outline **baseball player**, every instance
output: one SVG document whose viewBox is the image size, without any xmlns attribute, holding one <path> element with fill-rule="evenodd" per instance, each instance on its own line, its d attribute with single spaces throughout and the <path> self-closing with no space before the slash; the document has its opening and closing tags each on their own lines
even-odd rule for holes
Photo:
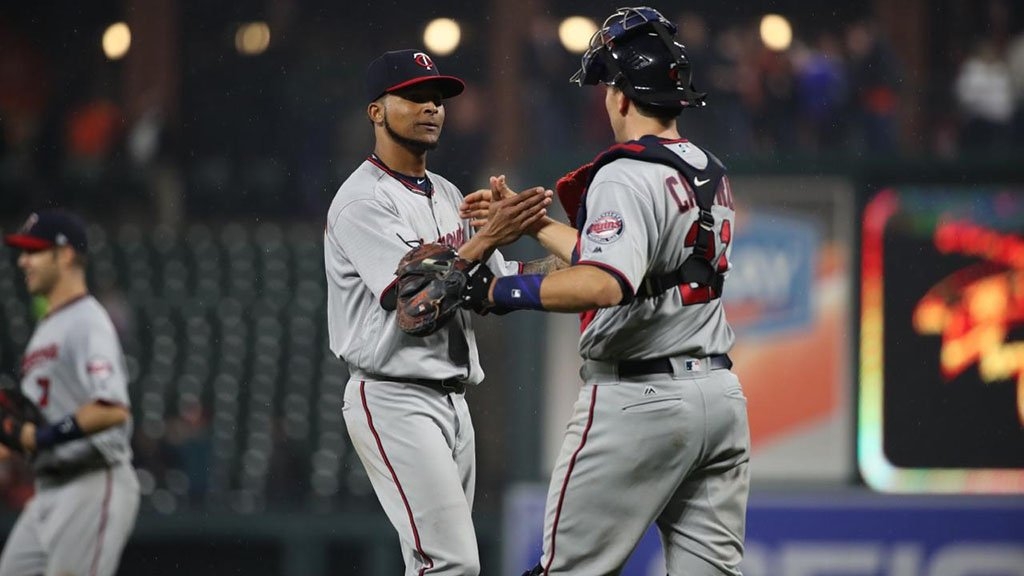
<svg viewBox="0 0 1024 576">
<path fill-rule="evenodd" d="M 465 386 L 479 383 L 483 377 L 468 310 L 457 310 L 444 329 L 421 338 L 401 331 L 396 321 L 396 269 L 410 247 L 422 242 L 452 246 L 464 260 L 483 261 L 498 274 L 519 273 L 520 263 L 505 260 L 494 248 L 514 240 L 522 231 L 540 222 L 553 193 L 537 187 L 499 204 L 494 220 L 476 233 L 458 214 L 463 195 L 450 181 L 426 169 L 426 151 L 436 148 L 445 118 L 444 100 L 462 93 L 465 84 L 458 78 L 440 75 L 431 57 L 421 50 L 401 50 L 382 54 L 367 69 L 367 113 L 375 134 L 375 150 L 342 184 L 329 208 L 325 234 L 325 262 L 328 291 L 328 324 L 331 350 L 348 364 L 350 378 L 345 388 L 343 413 L 348 432 L 387 516 L 398 532 L 408 575 L 477 575 L 481 568 L 471 516 L 475 478 L 475 433 L 464 396 Z"/>
<path fill-rule="evenodd" d="M 121 553 L 134 526 L 139 504 L 139 484 L 131 462 L 130 438 L 132 429 L 125 362 L 118 337 L 107 313 L 88 292 L 85 279 L 86 233 L 81 220 L 67 212 L 49 211 L 32 214 L 20 232 L 5 237 L 5 244 L 21 250 L 18 260 L 29 294 L 46 297 L 49 309 L 36 328 L 21 363 L 21 391 L 37 408 L 42 417 L 39 424 L 23 421 L 16 415 L 0 410 L 0 440 L 9 452 L 17 452 L 30 459 L 36 476 L 35 494 L 28 502 L 7 539 L 0 560 L 0 576 L 113 575 L 116 571 Z"/>
<path fill-rule="evenodd" d="M 492 281 L 489 302 L 505 308 L 581 313 L 582 387 L 551 478 L 546 506 L 543 551 L 540 561 L 527 575 L 580 575 L 617 574 L 648 527 L 655 522 L 661 533 L 669 575 L 737 575 L 742 554 L 748 488 L 749 435 L 744 394 L 727 355 L 734 341 L 720 298 L 728 266 L 735 211 L 725 168 L 713 155 L 680 137 L 675 122 L 683 108 L 703 105 L 705 95 L 694 90 L 685 49 L 674 40 L 675 27 L 653 8 L 621 8 L 603 22 L 572 81 L 581 85 L 605 84 L 607 113 L 618 144 L 559 181 L 557 190 L 578 231 L 550 221 L 536 234 L 542 245 L 574 265 L 547 275 L 506 276 Z M 462 210 L 475 214 L 476 193 Z M 501 198 L 509 193 L 497 186 L 491 193 Z"/>
</svg>

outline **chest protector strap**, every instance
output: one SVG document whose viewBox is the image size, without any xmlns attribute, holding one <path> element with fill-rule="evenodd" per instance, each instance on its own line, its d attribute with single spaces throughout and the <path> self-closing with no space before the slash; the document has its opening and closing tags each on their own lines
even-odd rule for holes
<svg viewBox="0 0 1024 576">
<path fill-rule="evenodd" d="M 725 174 L 725 168 L 718 159 L 706 151 L 709 161 L 703 170 L 696 168 L 662 145 L 656 136 L 645 136 L 637 140 L 614 146 L 599 156 L 595 161 L 590 178 L 604 165 L 620 158 L 627 158 L 663 164 L 677 170 L 686 180 L 685 185 L 694 192 L 699 214 L 692 253 L 678 269 L 664 273 L 648 274 L 644 277 L 636 294 L 636 298 L 650 298 L 661 294 L 681 284 L 695 284 L 702 287 L 709 287 L 713 292 L 713 298 L 721 297 L 724 284 L 724 275 L 718 272 L 715 265 L 714 217 L 711 210 L 717 191 Z M 580 208 L 585 211 L 585 201 Z M 585 220 L 578 220 L 582 224 Z"/>
</svg>

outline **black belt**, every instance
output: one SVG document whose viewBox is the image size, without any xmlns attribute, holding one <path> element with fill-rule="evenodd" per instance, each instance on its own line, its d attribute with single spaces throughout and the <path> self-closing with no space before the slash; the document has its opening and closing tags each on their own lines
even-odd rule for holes
<svg viewBox="0 0 1024 576">
<path fill-rule="evenodd" d="M 386 382 L 407 383 L 420 385 L 438 390 L 444 393 L 450 393 L 463 394 L 465 391 L 465 381 L 453 378 L 445 379 L 435 379 L 415 378 L 395 377 L 379 375 L 372 375 L 368 374 L 367 377 L 374 380 L 378 380 Z"/>
<path fill-rule="evenodd" d="M 670 374 L 674 372 L 671 361 L 667 358 L 657 358 L 659 359 L 620 361 L 617 370 L 620 378 L 625 378 L 653 374 Z M 732 362 L 727 354 L 723 354 L 692 360 L 697 362 L 708 363 L 708 370 L 727 369 L 732 368 Z"/>
<path fill-rule="evenodd" d="M 97 454 L 78 461 L 56 463 L 39 468 L 35 472 L 37 479 L 52 484 L 62 484 L 91 472 L 112 468 L 112 464 L 106 461 L 102 456 Z"/>
</svg>

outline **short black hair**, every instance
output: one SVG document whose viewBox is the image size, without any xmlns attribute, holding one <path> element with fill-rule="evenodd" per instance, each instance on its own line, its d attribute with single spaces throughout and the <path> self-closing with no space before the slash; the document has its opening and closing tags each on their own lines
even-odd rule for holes
<svg viewBox="0 0 1024 576">
<path fill-rule="evenodd" d="M 657 119 L 666 124 L 674 122 L 677 117 L 682 113 L 683 107 L 673 108 L 661 106 L 656 106 L 636 101 L 631 99 L 638 112 L 643 116 Z"/>
</svg>

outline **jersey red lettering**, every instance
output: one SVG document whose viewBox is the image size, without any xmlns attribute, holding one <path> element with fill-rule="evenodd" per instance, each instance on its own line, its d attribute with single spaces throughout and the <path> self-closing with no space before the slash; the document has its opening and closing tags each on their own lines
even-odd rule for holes
<svg viewBox="0 0 1024 576">
<path fill-rule="evenodd" d="M 50 345 L 30 351 L 25 356 L 22 362 L 22 374 L 26 374 L 30 371 L 37 365 L 43 362 L 56 359 L 58 355 L 58 347 L 55 343 Z"/>
<path fill-rule="evenodd" d="M 685 201 L 682 200 L 679 193 L 677 192 L 677 188 L 683 188 L 684 192 L 687 192 L 686 187 L 682 184 L 677 176 L 675 175 L 666 178 L 665 182 L 666 188 L 678 207 L 680 213 L 686 213 L 692 206 L 689 198 Z"/>
</svg>

